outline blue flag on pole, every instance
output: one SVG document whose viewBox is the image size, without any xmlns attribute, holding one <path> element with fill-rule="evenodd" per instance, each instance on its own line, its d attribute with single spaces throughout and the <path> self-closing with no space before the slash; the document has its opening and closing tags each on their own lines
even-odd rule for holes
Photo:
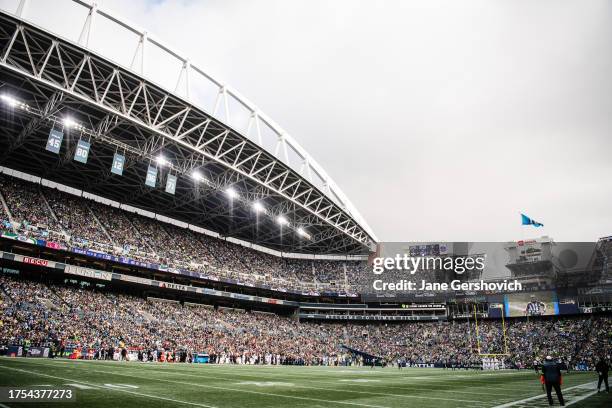
<svg viewBox="0 0 612 408">
<path fill-rule="evenodd" d="M 537 222 L 536 221 L 521 213 L 522 225 L 532 225 L 535 227 L 541 227 L 545 226 L 541 223 Z"/>
</svg>

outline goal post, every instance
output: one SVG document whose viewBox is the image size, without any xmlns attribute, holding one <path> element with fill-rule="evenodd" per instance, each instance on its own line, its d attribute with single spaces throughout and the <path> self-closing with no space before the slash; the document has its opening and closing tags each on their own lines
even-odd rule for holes
<svg viewBox="0 0 612 408">
<path fill-rule="evenodd" d="M 508 347 L 507 330 L 506 330 L 504 305 L 501 303 L 502 311 L 501 315 L 502 317 L 502 328 L 503 344 L 504 348 L 503 353 L 483 353 L 481 347 L 480 337 L 479 332 L 479 327 L 477 314 L 476 305 L 473 305 L 474 318 L 476 335 L 477 347 L 477 354 L 482 357 L 486 358 L 493 357 L 493 358 L 497 357 L 508 356 L 510 355 Z"/>
</svg>

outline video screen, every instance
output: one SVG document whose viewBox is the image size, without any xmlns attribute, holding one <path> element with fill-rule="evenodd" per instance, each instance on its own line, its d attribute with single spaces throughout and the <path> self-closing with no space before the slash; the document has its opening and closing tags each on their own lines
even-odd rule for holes
<svg viewBox="0 0 612 408">
<path fill-rule="evenodd" d="M 435 256 L 439 256 L 447 253 L 447 248 L 446 244 L 427 244 L 425 245 L 415 245 L 409 247 L 409 252 L 410 256 L 415 257 Z"/>
<path fill-rule="evenodd" d="M 552 291 L 547 291 L 543 292 L 521 293 L 510 294 L 505 296 L 505 303 L 506 317 L 544 316 L 555 315 L 559 315 L 559 307 L 556 293 Z"/>
</svg>

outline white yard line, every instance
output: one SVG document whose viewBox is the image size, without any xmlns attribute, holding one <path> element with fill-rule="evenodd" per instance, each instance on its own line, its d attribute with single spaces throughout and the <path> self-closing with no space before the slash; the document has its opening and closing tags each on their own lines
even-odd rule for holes
<svg viewBox="0 0 612 408">
<path fill-rule="evenodd" d="M 123 372 L 112 371 L 90 370 L 106 374 L 118 375 L 135 378 L 159 381 L 178 384 L 185 384 L 200 387 L 256 394 L 286 398 L 298 399 L 328 403 L 359 406 L 377 408 L 387 408 L 387 407 L 344 401 L 337 401 L 314 398 L 293 396 L 281 394 L 263 392 L 251 390 L 244 390 L 226 387 L 192 383 L 186 383 L 182 381 L 176 381 L 157 378 L 144 377 Z M 294 387 L 299 388 L 363 394 L 378 395 L 419 399 L 436 400 L 460 402 L 475 403 L 483 405 L 488 403 L 484 401 L 455 399 L 438 397 L 419 396 L 415 395 L 379 393 L 364 391 L 354 391 L 343 389 L 321 387 L 301 386 L 297 385 Z M 216 377 L 186 373 L 190 367 L 182 367 L 178 370 L 169 370 L 171 368 L 179 368 L 172 366 L 162 366 L 168 369 L 168 374 L 181 375 L 199 378 L 214 378 Z M 91 364 L 102 363 L 100 368 L 118 368 L 121 364 L 114 362 L 88 361 L 77 361 L 73 362 L 60 362 L 63 363 Z M 546 394 L 542 394 L 516 401 L 511 402 L 496 406 L 493 408 L 500 408 L 511 407 L 521 403 L 528 402 L 542 397 L 546 398 Z M 156 366 L 143 365 L 142 367 L 128 363 L 124 366 L 126 370 L 141 368 L 145 366 L 151 368 L 160 368 Z M 568 405 L 572 404 L 590 397 L 593 393 L 571 400 Z M 27 361 L 32 364 L 47 366 L 51 366 L 57 362 L 49 363 Z M 595 384 L 591 382 L 567 388 L 568 390 Z M 185 402 L 186 404 L 195 405 L 203 405 L 199 404 Z M 495 376 L 495 373 L 480 375 Z M 159 373 L 165 370 L 151 370 Z M 156 396 L 143 395 L 156 399 Z M 230 368 L 228 367 L 217 367 L 224 371 L 223 368 Z M 234 376 L 241 376 L 240 374 L 233 373 Z M 410 376 L 406 376 L 405 379 L 410 380 Z M 282 375 L 282 373 L 274 373 L 277 375 Z M 318 380 L 313 380 L 317 382 L 323 382 Z M 228 375 L 233 374 L 227 371 Z M 266 373 L 267 376 L 273 373 Z M 120 391 L 128 392 L 125 389 Z M 248 376 L 247 374 L 243 374 L 242 376 Z M 297 374 L 292 376 L 299 377 Z M 174 402 L 182 402 L 178 400 Z M 479 385 L 477 387 L 483 387 Z"/>
<path fill-rule="evenodd" d="M 0 365 L 0 367 L 6 368 L 8 369 L 26 373 L 51 378 L 82 384 L 93 387 L 97 389 L 109 390 L 131 394 L 139 396 L 171 402 L 207 408 L 217 408 L 211 405 L 178 400 L 170 398 L 153 395 L 111 387 L 103 386 L 82 381 L 42 373 L 35 371 L 6 366 L 7 365 Z M 3 407 L 10 408 L 5 406 Z"/>
<path fill-rule="evenodd" d="M 452 385 L 428 384 L 421 383 L 417 384 L 403 385 L 398 384 L 392 385 L 387 385 L 383 384 L 377 385 L 370 385 L 362 383 L 356 384 L 348 383 L 344 385 L 350 386 L 376 388 L 382 388 L 406 390 L 408 385 L 420 389 L 425 389 L 437 392 L 442 392 L 454 394 L 479 395 L 483 392 L 454 390 Z M 217 369 L 213 371 L 223 371 L 220 373 L 215 373 L 212 375 L 202 375 L 201 371 L 199 374 L 192 373 L 196 370 L 191 370 L 186 366 L 179 370 L 170 370 L 169 372 L 173 374 L 199 378 L 216 378 L 223 376 L 232 379 L 239 377 L 259 377 L 263 374 L 256 368 L 248 373 L 241 369 L 242 373 L 237 373 L 231 370 L 231 366 L 223 370 Z M 284 379 L 291 378 L 297 378 L 306 380 L 312 383 L 322 383 L 329 384 L 330 379 L 313 379 L 306 375 L 297 375 L 278 373 L 266 373 L 262 375 L 281 377 Z M 473 400 L 459 400 L 455 398 L 431 397 L 420 396 L 424 398 L 464 402 L 477 402 Z M 487 392 L 488 395 L 507 396 L 516 394 L 511 392 L 503 393 L 493 393 Z M 108 367 L 116 367 L 113 362 L 103 366 Z M 383 379 L 398 379 L 398 377 L 390 376 Z M 405 394 L 391 394 L 385 393 L 385 395 L 401 395 L 411 397 Z M 317 387 L 307 387 L 317 389 L 332 389 Z M 296 385 L 296 387 L 306 388 L 307 386 Z M 171 366 L 165 366 L 169 368 L 180 368 Z M 154 371 L 158 372 L 165 371 L 159 369 Z M 87 363 L 87 361 L 78 361 L 81 363 Z M 154 369 L 156 366 L 147 366 Z M 450 389 L 442 389 L 443 386 Z M 375 395 L 381 393 L 371 393 Z M 132 365 L 131 368 L 137 368 Z M 405 379 L 410 377 L 401 377 Z M 359 391 L 350 391 L 354 393 Z M 375 381 L 380 381 L 380 378 Z M 359 393 L 366 393 L 364 391 Z M 334 391 L 340 390 L 333 389 Z"/>
<path fill-rule="evenodd" d="M 285 398 L 296 399 L 319 402 L 367 407 L 374 408 L 391 408 L 385 406 L 366 404 L 353 402 L 328 400 L 324 399 L 307 397 L 303 397 L 281 394 L 250 390 L 231 388 L 227 387 L 215 386 L 198 383 L 194 383 L 182 381 L 176 381 L 152 377 L 144 377 L 132 374 L 127 374 L 123 372 L 94 370 L 88 370 L 91 371 L 114 375 L 124 376 L 130 378 L 136 378 L 154 381 L 159 381 L 176 384 L 190 385 L 199 387 L 217 389 L 221 390 L 238 392 L 255 394 Z M 182 376 L 185 374 L 183 373 L 168 372 L 167 374 L 172 374 Z M 308 387 L 293 385 L 297 388 L 315 388 L 313 387 Z M 319 389 L 324 390 L 324 387 Z"/>
<path fill-rule="evenodd" d="M 547 398 L 547 393 L 538 395 L 523 399 L 506 403 L 504 404 L 493 407 L 494 408 L 505 408 L 510 407 L 537 399 L 543 398 Z M 565 404 L 566 406 L 571 405 L 582 400 L 583 400 L 596 393 L 596 391 L 586 395 L 578 397 L 569 402 Z M 570 387 L 563 389 L 566 391 L 578 388 L 583 388 L 586 386 L 595 385 L 595 382 L 591 382 L 582 384 Z M 556 397 L 553 393 L 554 399 Z"/>
<path fill-rule="evenodd" d="M 578 402 L 588 398 L 598 393 L 597 392 L 596 390 L 592 392 L 576 398 L 569 402 L 564 405 L 568 406 Z"/>
<path fill-rule="evenodd" d="M 345 401 L 337 401 L 314 398 L 293 396 L 280 394 L 261 392 L 250 390 L 243 390 L 239 389 L 208 385 L 161 379 L 152 377 L 144 377 L 113 371 L 89 370 L 95 372 L 141 379 L 152 381 L 159 381 L 177 384 L 190 385 L 207 388 L 255 394 L 278 397 L 311 401 L 335 404 L 349 405 L 373 408 L 391 408 L 385 406 L 365 404 Z M 87 385 L 98 386 L 90 383 L 58 377 L 33 371 L 0 365 L 0 366 L 19 371 L 27 372 L 38 375 L 54 378 L 82 383 Z M 200 406 L 210 408 L 216 408 L 208 405 L 194 403 L 153 396 L 146 394 L 141 394 L 152 398 L 165 399 L 174 402 Z M 101 388 L 136 394 L 136 395 L 141 393 L 108 387 L 97 386 Z M 51 366 L 50 364 L 42 363 L 27 362 L 41 366 Z"/>
<path fill-rule="evenodd" d="M 407 384 L 400 384 L 396 382 L 389 384 L 385 383 L 377 385 L 371 385 L 363 383 L 358 384 L 359 387 L 367 387 L 397 389 L 401 389 L 405 390 L 408 387 L 414 387 L 420 389 L 426 389 L 437 392 L 466 394 L 470 395 L 482 395 L 482 392 L 472 391 L 462 391 L 454 389 L 455 386 L 450 384 L 439 384 L 438 382 L 453 378 L 431 376 L 431 377 L 416 377 L 403 376 L 399 377 L 391 375 L 378 378 L 370 381 L 392 380 L 395 381 L 410 382 L 414 380 L 419 380 L 419 383 Z M 307 377 L 301 377 L 309 381 L 319 383 L 329 383 L 330 379 L 311 379 Z M 490 395 L 507 396 L 516 394 L 511 392 L 504 393 L 487 393 Z M 222 373 L 227 373 L 228 376 L 241 375 L 232 373 L 230 369 Z M 476 385 L 470 384 L 468 388 L 474 388 L 486 386 L 487 385 Z M 355 379 L 343 380 L 345 382 L 355 381 Z M 280 377 L 284 374 L 278 373 L 274 373 Z M 258 375 L 256 373 L 248 375 Z M 285 377 L 293 376 L 290 374 Z M 355 384 L 346 384 L 353 385 L 358 386 Z"/>
<path fill-rule="evenodd" d="M 380 408 L 389 408 L 376 405 L 365 404 L 353 402 L 328 400 L 306 397 L 301 397 L 289 395 L 273 393 L 216 386 L 198 383 L 190 383 L 182 381 L 176 381 L 151 377 L 144 377 L 132 374 L 127 374 L 124 372 L 95 370 L 87 369 L 90 371 L 113 375 L 117 375 L 148 380 L 152 380 L 178 384 L 193 385 L 193 386 L 231 391 L 264 395 L 273 396 L 284 398 L 298 399 L 337 404 L 350 405 Z M 340 389 L 294 385 L 295 388 L 309 389 L 338 392 L 364 394 L 375 396 L 386 396 L 416 399 L 462 402 L 474 404 L 486 405 L 487 401 L 473 400 L 466 400 L 454 398 L 433 397 L 416 395 L 400 394 L 378 393 L 363 391 L 353 391 L 345 389 Z M 169 371 L 168 374 L 183 376 L 186 375 L 182 369 L 180 372 Z M 201 378 L 207 378 L 208 377 L 187 374 L 189 376 L 193 376 Z M 35 363 L 33 364 L 49 365 L 45 363 Z"/>
<path fill-rule="evenodd" d="M 468 402 L 482 402 L 475 400 L 465 400 L 453 398 L 414 396 L 403 394 L 397 394 L 370 392 L 364 391 L 342 390 L 329 388 L 295 385 L 296 387 L 303 388 L 307 388 L 325 390 L 330 390 L 340 392 L 352 392 L 379 395 L 400 396 L 414 398 L 423 398 L 449 401 Z M 446 390 L 440 389 L 434 386 L 430 387 L 426 387 L 421 384 L 414 384 L 419 389 L 425 389 L 438 392 L 444 392 L 475 395 L 482 395 L 482 392 L 475 392 L 452 390 Z M 347 386 L 379 388 L 400 389 L 406 390 L 406 387 L 399 385 L 386 385 L 384 384 L 372 385 L 361 383 L 356 384 L 346 383 Z M 210 376 L 188 373 L 184 372 L 187 370 L 181 370 L 178 372 L 171 372 L 172 374 L 200 378 L 217 378 L 220 376 Z M 224 373 L 226 378 L 235 378 L 236 376 L 245 377 L 253 377 L 258 374 L 238 374 L 227 372 L 227 374 Z M 314 380 L 304 377 L 305 380 L 316 383 L 329 383 L 331 379 L 325 380 Z M 486 393 L 489 395 L 507 396 L 512 394 L 506 393 L 500 394 L 494 393 Z M 346 381 L 355 381 L 355 379 L 350 379 Z M 284 377 L 292 377 L 288 375 Z M 380 381 L 380 379 L 376 379 L 376 381 Z"/>
<path fill-rule="evenodd" d="M 469 389 L 487 388 L 487 393 L 490 388 L 490 384 L 482 382 L 491 380 L 491 374 L 478 374 L 462 378 L 449 374 L 450 375 L 424 376 L 413 377 L 411 376 L 401 376 L 391 375 L 377 376 L 378 379 L 387 379 L 404 382 L 419 381 L 418 384 L 407 384 L 407 386 L 414 386 L 420 389 L 427 388 L 437 392 L 457 393 L 482 395 L 482 391 L 478 392 L 466 391 L 458 391 L 454 389 L 455 385 L 447 384 L 450 380 L 472 380 L 469 385 Z M 257 366 L 250 367 L 251 370 L 244 369 L 238 370 L 242 372 L 246 371 L 254 374 L 237 374 L 233 368 L 237 366 L 225 366 L 225 370 L 218 368 L 213 371 L 220 371 L 230 376 L 258 376 L 262 374 L 258 372 L 261 368 Z M 328 383 L 329 379 L 321 376 L 313 377 L 306 374 L 301 375 L 278 373 L 270 373 L 266 372 L 265 376 L 277 376 L 285 378 L 289 377 L 306 379 L 313 382 L 321 382 Z M 507 393 L 496 393 L 491 395 L 507 396 L 517 394 L 511 390 L 525 391 L 525 387 L 503 386 Z M 402 388 L 406 386 L 399 384 L 395 384 L 392 386 L 385 385 L 384 388 Z M 518 378 L 531 376 L 532 371 L 519 374 Z M 181 367 L 180 372 L 191 371 L 190 367 Z M 153 369 L 158 369 L 154 366 L 148 366 Z M 479 376 L 487 376 L 487 378 L 479 378 Z M 193 367 L 195 371 L 199 367 Z M 359 386 L 366 386 L 364 383 Z M 444 385 L 439 383 L 444 381 Z M 214 366 L 206 366 L 208 368 Z M 515 372 L 511 374 L 517 375 Z"/>
<path fill-rule="evenodd" d="M 440 384 L 438 383 L 456 379 L 458 378 L 452 374 L 446 375 L 410 377 L 412 376 L 397 376 L 388 371 L 387 375 L 377 377 L 380 379 L 391 379 L 395 381 L 409 382 L 415 380 L 419 380 L 419 384 L 411 384 L 403 385 L 399 384 L 389 385 L 380 385 L 385 388 L 403 389 L 407 386 L 412 386 L 422 389 L 429 389 L 432 391 L 449 393 L 453 394 L 482 395 L 482 391 L 463 391 L 455 390 L 451 384 Z M 205 368 L 215 367 L 214 371 L 220 371 L 228 376 L 232 378 L 238 377 L 258 377 L 262 375 L 261 370 L 265 372 L 264 376 L 269 376 L 280 377 L 284 379 L 291 378 L 297 378 L 319 383 L 329 383 L 330 379 L 320 375 L 315 377 L 308 374 L 272 373 L 265 371 L 263 366 L 234 366 L 230 365 L 218 366 L 210 365 Z M 143 367 L 160 372 L 170 368 L 174 372 L 192 372 L 201 368 L 191 366 L 149 365 L 145 362 L 139 367 Z M 100 364 L 107 367 L 116 367 L 120 362 L 84 360 L 75 360 L 74 362 L 84 364 Z M 514 387 L 507 387 L 509 392 L 503 393 L 492 393 L 486 392 L 490 395 L 507 396 L 517 394 L 509 389 Z M 490 388 L 489 384 L 470 384 L 468 388 Z M 493 374 L 477 374 L 472 376 L 467 376 L 471 379 L 477 380 L 479 376 L 490 376 Z M 517 390 L 524 391 L 524 387 L 515 387 Z M 136 367 L 132 364 L 142 364 L 133 362 L 130 367 Z M 366 384 L 360 384 L 360 386 L 369 387 Z M 335 375 L 339 372 L 333 372 Z M 488 378 L 482 380 L 490 380 Z"/>
</svg>

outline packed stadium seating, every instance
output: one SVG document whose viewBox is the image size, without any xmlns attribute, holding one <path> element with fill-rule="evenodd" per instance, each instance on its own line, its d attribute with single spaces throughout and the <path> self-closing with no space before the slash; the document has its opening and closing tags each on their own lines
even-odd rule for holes
<svg viewBox="0 0 612 408">
<path fill-rule="evenodd" d="M 505 337 L 498 320 L 482 320 L 478 328 L 478 336 L 473 322 L 451 321 L 387 324 L 312 323 L 268 313 L 239 311 L 162 301 L 154 301 L 98 289 L 36 282 L 0 275 L 0 344 L 54 344 L 65 349 L 90 348 L 97 352 L 125 344 L 128 349 L 155 353 L 159 350 L 206 352 L 217 363 L 334 364 L 345 363 L 360 364 L 360 354 L 348 353 L 349 349 L 376 356 L 387 362 L 401 360 L 409 364 L 430 364 L 479 365 L 482 354 L 499 354 L 508 349 L 507 365 L 529 368 L 535 359 L 552 354 L 574 365 L 583 364 L 591 367 L 598 356 L 596 350 L 610 349 L 610 317 L 547 318 L 509 321 Z M 282 258 L 80 197 L 8 176 L 0 175 L 0 199 L 3 203 L 0 215 L 0 228 L 29 237 L 53 240 L 67 247 L 86 248 L 146 262 L 153 262 L 224 278 L 236 279 L 249 284 L 267 284 L 279 288 L 316 288 L 319 284 L 347 288 L 365 268 L 365 262 Z"/>
<path fill-rule="evenodd" d="M 390 364 L 400 359 L 408 364 L 445 364 L 479 366 L 481 359 L 477 349 L 475 322 L 458 321 L 420 322 L 397 324 L 312 323 L 273 314 L 230 310 L 216 310 L 211 307 L 140 298 L 96 289 L 28 281 L 15 277 L 0 275 L 0 316 L 0 344 L 26 344 L 35 345 L 54 344 L 66 348 L 91 348 L 97 351 L 117 348 L 122 343 L 128 349 L 156 353 L 160 350 L 172 351 L 207 352 L 216 363 L 338 364 L 343 363 L 360 364 L 360 358 L 355 354 L 348 354 L 343 346 L 379 357 Z M 574 366 L 581 364 L 592 367 L 602 350 L 610 350 L 610 316 L 581 317 L 522 319 L 508 321 L 507 341 L 510 354 L 506 359 L 506 365 L 513 367 L 531 367 L 535 359 L 551 354 Z M 504 338 L 500 320 L 483 320 L 478 327 L 480 353 L 500 353 L 503 349 Z"/>
<path fill-rule="evenodd" d="M 338 291 L 351 291 L 349 283 L 365 267 L 365 263 L 357 261 L 337 261 L 283 258 L 143 216 L 131 213 L 84 198 L 5 175 L 0 174 L 0 197 L 6 204 L 0 212 L 0 228 L 13 231 L 28 237 L 49 239 L 68 247 L 85 248 L 118 256 L 125 256 L 138 261 L 162 264 L 170 267 L 205 273 L 210 277 L 237 279 L 248 284 L 265 284 L 285 290 L 291 289 L 312 291 L 331 287 Z"/>
</svg>

